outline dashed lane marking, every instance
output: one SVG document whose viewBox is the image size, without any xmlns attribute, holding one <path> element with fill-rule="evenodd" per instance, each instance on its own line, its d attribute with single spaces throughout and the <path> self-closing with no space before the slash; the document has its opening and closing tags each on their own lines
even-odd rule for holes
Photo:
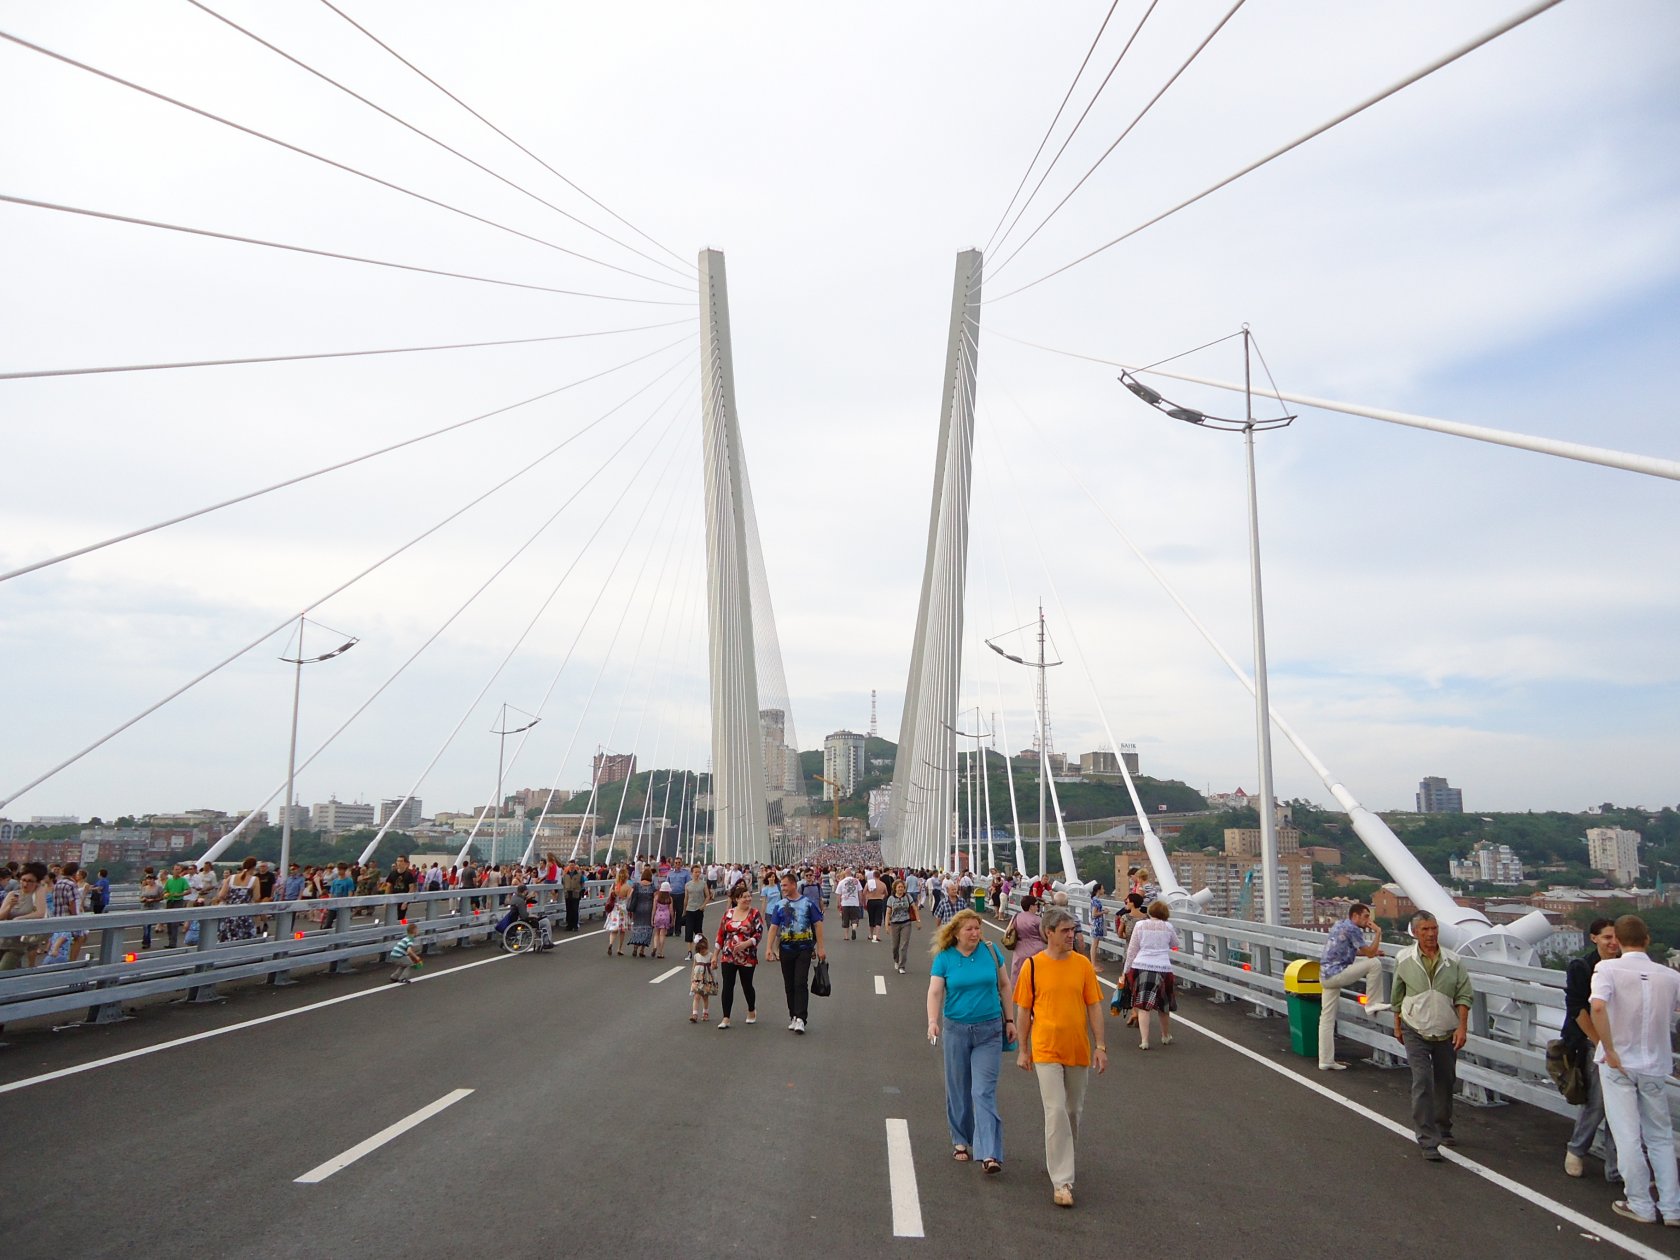
<svg viewBox="0 0 1680 1260">
<path fill-rule="evenodd" d="M 923 1223 L 907 1121 L 900 1118 L 887 1118 L 885 1122 L 894 1237 L 920 1238 L 924 1236 Z"/>
<path fill-rule="evenodd" d="M 460 1088 L 423 1107 L 295 1179 L 297 1184 L 318 1184 L 474 1092 L 471 1088 Z"/>
<path fill-rule="evenodd" d="M 886 995 L 887 990 L 885 976 L 881 974 L 874 975 L 874 990 L 877 995 Z"/>
<path fill-rule="evenodd" d="M 687 969 L 685 966 L 679 965 L 649 980 L 648 984 L 659 984 L 682 972 Z"/>
</svg>

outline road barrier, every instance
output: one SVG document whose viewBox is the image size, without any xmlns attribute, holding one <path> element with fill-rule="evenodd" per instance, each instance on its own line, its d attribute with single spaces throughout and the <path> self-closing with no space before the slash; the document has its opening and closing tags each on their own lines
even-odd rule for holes
<svg viewBox="0 0 1680 1260">
<path fill-rule="evenodd" d="M 412 931 L 423 953 L 490 940 L 514 890 L 504 887 L 134 911 L 0 922 L 0 943 L 22 936 L 86 933 L 86 951 L 77 961 L 0 971 L 0 1023 L 85 1010 L 85 1022 L 104 1023 L 126 1018 L 123 1003 L 177 994 L 193 1002 L 218 1001 L 217 985 L 266 976 L 272 985 L 289 985 L 292 971 L 320 967 L 336 973 L 349 971 L 358 960 L 381 959 L 404 934 Z M 556 885 L 530 885 L 534 915 L 551 920 L 564 916 L 564 895 Z M 195 945 L 142 950 L 139 943 L 145 927 L 152 927 L 154 942 L 176 924 L 184 940 L 195 923 L 198 929 Z M 594 880 L 587 885 L 579 917 L 601 918 L 609 884 Z M 259 936 L 219 941 L 218 924 L 236 918 L 257 919 Z"/>
</svg>

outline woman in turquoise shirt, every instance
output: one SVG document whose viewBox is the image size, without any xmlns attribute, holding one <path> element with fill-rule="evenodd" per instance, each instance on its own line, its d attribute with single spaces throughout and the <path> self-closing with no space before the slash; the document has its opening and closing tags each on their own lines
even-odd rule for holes
<svg viewBox="0 0 1680 1260">
<path fill-rule="evenodd" d="M 982 943 L 982 918 L 971 909 L 963 909 L 937 930 L 932 948 L 933 961 L 927 999 L 928 1036 L 931 1044 L 944 1039 L 944 1071 L 948 1121 L 955 1160 L 962 1163 L 978 1158 L 988 1175 L 1001 1171 L 1003 1152 L 1002 1127 L 995 1098 L 1003 1045 L 1014 1038 L 1014 1009 L 1008 974 L 1000 951 L 989 943 Z"/>
</svg>

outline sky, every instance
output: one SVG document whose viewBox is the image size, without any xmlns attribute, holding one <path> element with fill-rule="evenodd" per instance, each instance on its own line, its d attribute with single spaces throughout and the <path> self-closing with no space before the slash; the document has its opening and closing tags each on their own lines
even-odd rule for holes
<svg viewBox="0 0 1680 1260">
<path fill-rule="evenodd" d="M 694 254 L 718 247 L 728 260 L 738 407 L 799 743 L 867 724 L 874 689 L 882 736 L 898 731 L 919 589 L 955 255 L 986 247 L 964 690 L 1003 748 L 1030 745 L 1031 679 L 981 643 L 1031 620 L 1040 597 L 1063 665 L 1050 673 L 1053 746 L 1072 755 L 1135 742 L 1146 773 L 1221 791 L 1257 788 L 1253 702 L 1103 519 L 1113 517 L 1245 667 L 1252 656 L 1242 441 L 1151 412 L 1103 365 L 1021 344 L 1140 364 L 1176 355 L 1249 326 L 1280 389 L 1676 459 L 1672 374 L 1680 315 L 1680 13 L 1662 0 L 1562 4 L 1214 195 L 1032 288 L 1013 294 L 1502 21 L 1517 2 L 1245 3 L 1060 209 L 1050 213 L 1229 9 L 1223 2 L 1159 7 L 1014 227 L 990 242 L 1106 12 L 1107 3 L 477 5 L 346 0 L 339 7 L 553 168 L 537 164 L 318 2 L 13 3 L 0 10 L 3 31 L 431 199 L 427 202 L 9 43 L 0 43 L 0 194 L 504 281 L 491 285 L 0 203 L 0 373 L 553 337 L 524 345 L 234 366 L 0 380 L 0 571 L 23 566 L 507 407 L 505 413 L 0 584 L 0 817 L 252 808 L 285 782 L 297 616 L 307 608 L 306 655 L 360 641 L 301 675 L 299 800 L 420 796 L 427 810 L 472 808 L 505 786 L 586 786 L 596 746 L 699 769 L 708 754 Z M 1408 809 L 1421 776 L 1445 775 L 1475 811 L 1679 801 L 1680 487 L 1658 479 L 1305 408 L 1292 427 L 1256 438 L 1271 703 L 1367 806 Z M 1025 188 L 1032 189 L 1147 7 L 1120 0 Z M 228 18 L 505 178 L 502 182 L 223 24 Z M 17 790 L 251 643 L 258 645 L 25 794 Z M 1278 740 L 1279 796 L 1329 799 L 1309 765 Z M 1240 340 L 1178 361 L 1195 375 L 1240 380 Z M 1174 401 L 1235 415 L 1240 395 L 1161 380 Z M 543 719 L 527 736 L 498 737 L 503 703 Z M 373 574 L 326 595 L 436 525 Z"/>
</svg>

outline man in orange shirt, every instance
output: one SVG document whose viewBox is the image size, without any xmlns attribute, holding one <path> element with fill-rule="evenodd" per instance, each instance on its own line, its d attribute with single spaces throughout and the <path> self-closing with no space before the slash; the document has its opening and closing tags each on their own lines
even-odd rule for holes
<svg viewBox="0 0 1680 1260">
<path fill-rule="evenodd" d="M 1018 1013 L 1020 1048 L 1017 1061 L 1019 1068 L 1036 1074 L 1045 1114 L 1046 1160 L 1056 1205 L 1072 1208 L 1075 1173 L 1075 1139 L 1092 1062 L 1100 1075 L 1106 1070 L 1107 1058 L 1100 990 L 1091 961 L 1074 950 L 1077 923 L 1069 911 L 1054 906 L 1043 912 L 1042 927 L 1048 948 L 1029 959 L 1019 972 L 1014 998 Z"/>
</svg>

